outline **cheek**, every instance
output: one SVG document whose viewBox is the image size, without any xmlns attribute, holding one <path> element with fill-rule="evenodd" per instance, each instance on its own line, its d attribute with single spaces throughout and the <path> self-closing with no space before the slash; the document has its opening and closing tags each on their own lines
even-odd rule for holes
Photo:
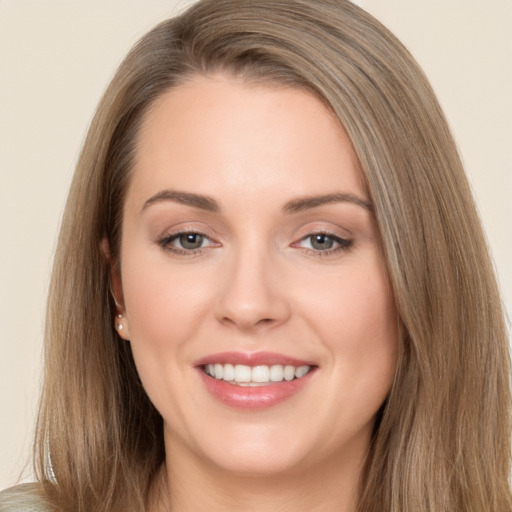
<svg viewBox="0 0 512 512">
<path fill-rule="evenodd" d="M 203 277 L 199 287 L 193 275 L 181 269 L 171 269 L 166 259 L 149 256 L 143 252 L 127 251 L 122 263 L 123 292 L 129 331 L 129 338 L 136 367 L 146 392 L 155 406 L 165 416 L 171 410 L 176 418 L 181 396 L 175 391 L 187 386 L 186 375 L 186 362 L 190 360 L 190 342 L 196 338 L 204 315 L 209 310 L 206 306 L 210 291 L 209 281 Z"/>
<path fill-rule="evenodd" d="M 175 346 L 179 344 L 192 336 L 199 323 L 202 313 L 206 309 L 203 305 L 209 298 L 209 289 L 208 280 L 201 279 L 201 287 L 197 285 L 198 277 L 171 267 L 166 263 L 165 258 L 150 259 L 146 264 L 135 255 L 129 257 L 123 263 L 123 288 L 127 317 L 129 324 L 130 336 L 135 342 L 152 343 L 155 347 L 161 345 L 163 349 L 171 344 Z"/>
<path fill-rule="evenodd" d="M 330 355 L 329 363 L 341 388 L 349 385 L 355 400 L 371 398 L 379 406 L 379 402 L 384 400 L 391 385 L 396 367 L 398 347 L 398 325 L 396 308 L 386 279 L 386 275 L 379 260 L 375 259 L 364 265 L 352 266 L 349 272 L 341 272 L 323 281 L 316 280 L 316 289 L 324 292 L 311 294 L 303 297 L 303 310 L 309 311 L 308 316 L 317 333 L 317 338 L 327 349 Z"/>
<path fill-rule="evenodd" d="M 364 344 L 369 338 L 382 337 L 395 338 L 396 330 L 396 311 L 393 299 L 384 272 L 376 262 L 370 265 L 352 266 L 349 270 L 325 276 L 322 280 L 315 278 L 315 291 L 304 296 L 304 301 L 308 303 L 307 307 L 319 321 L 317 323 L 331 333 L 328 337 L 338 340 L 343 340 L 350 345 Z"/>
</svg>

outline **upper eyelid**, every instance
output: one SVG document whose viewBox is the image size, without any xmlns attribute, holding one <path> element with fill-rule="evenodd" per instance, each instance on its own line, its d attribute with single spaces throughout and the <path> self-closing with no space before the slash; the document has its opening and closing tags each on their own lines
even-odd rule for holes
<svg viewBox="0 0 512 512">
<path fill-rule="evenodd" d="M 154 240 L 159 241 L 167 239 L 175 238 L 183 234 L 197 234 L 206 238 L 212 242 L 220 243 L 221 239 L 225 242 L 233 238 L 233 234 L 228 231 L 216 229 L 195 220 L 187 222 L 181 222 L 174 226 L 168 226 L 166 229 L 160 230 L 160 234 L 156 234 Z M 294 244 L 310 236 L 317 234 L 321 234 L 345 241 L 346 240 L 353 240 L 354 236 L 350 229 L 328 220 L 318 220 L 310 222 L 302 223 L 302 225 L 293 229 L 294 233 L 290 232 L 285 236 L 290 238 L 289 244 Z"/>
<path fill-rule="evenodd" d="M 191 221 L 193 222 L 181 223 L 176 226 L 168 227 L 164 229 L 159 230 L 155 236 L 158 239 L 169 238 L 179 236 L 183 234 L 198 234 L 212 240 L 216 238 L 215 234 L 211 234 L 213 230 L 206 227 L 199 226 L 195 225 L 195 221 Z"/>
<path fill-rule="evenodd" d="M 329 236 L 343 240 L 351 240 L 355 237 L 351 230 L 328 222 L 318 222 L 314 223 L 309 223 L 302 226 L 296 230 L 296 240 L 300 240 L 316 234 L 320 234 Z"/>
<path fill-rule="evenodd" d="M 345 243 L 353 243 L 353 239 L 340 236 L 330 232 L 324 231 L 315 231 L 301 237 L 295 243 L 294 241 L 292 245 L 296 243 L 301 242 L 316 235 L 321 235 L 326 236 L 331 238 L 338 243 L 342 244 Z"/>
<path fill-rule="evenodd" d="M 171 242 L 177 239 L 183 235 L 194 234 L 199 235 L 203 237 L 214 244 L 215 242 L 212 237 L 201 231 L 197 230 L 181 230 L 173 233 L 164 234 L 163 236 L 159 237 L 159 242 L 163 242 L 163 241 L 167 240 Z"/>
</svg>

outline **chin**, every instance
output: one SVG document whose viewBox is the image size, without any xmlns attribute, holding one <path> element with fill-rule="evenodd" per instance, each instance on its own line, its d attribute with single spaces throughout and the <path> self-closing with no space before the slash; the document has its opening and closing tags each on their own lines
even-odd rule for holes
<svg viewBox="0 0 512 512">
<path fill-rule="evenodd" d="M 240 476 L 264 477 L 297 472 L 303 467 L 304 461 L 310 459 L 317 450 L 314 443 L 307 439 L 304 432 L 292 432 L 289 427 L 284 429 L 282 425 L 234 424 L 219 424 L 215 426 L 212 421 L 202 432 L 188 432 L 187 439 L 183 439 L 178 444 L 176 437 L 171 434 L 167 436 L 171 446 L 170 455 L 181 448 L 193 453 L 198 464 L 204 464 L 211 469 Z"/>
</svg>

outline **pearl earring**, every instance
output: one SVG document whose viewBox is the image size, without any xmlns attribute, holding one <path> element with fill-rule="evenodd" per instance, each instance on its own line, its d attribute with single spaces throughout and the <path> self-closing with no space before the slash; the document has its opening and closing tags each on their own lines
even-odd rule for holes
<svg viewBox="0 0 512 512">
<path fill-rule="evenodd" d="M 120 320 L 122 319 L 122 314 L 119 313 L 116 315 L 119 320 L 118 325 L 117 323 L 117 328 L 120 332 L 123 328 L 123 326 Z"/>
</svg>

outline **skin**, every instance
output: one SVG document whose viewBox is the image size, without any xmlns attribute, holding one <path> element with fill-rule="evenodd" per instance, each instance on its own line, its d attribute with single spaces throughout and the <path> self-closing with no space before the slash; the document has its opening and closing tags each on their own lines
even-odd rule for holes
<svg viewBox="0 0 512 512">
<path fill-rule="evenodd" d="M 162 502 L 155 501 L 153 509 L 185 511 L 210 510 L 355 511 L 358 484 L 376 414 L 391 387 L 397 360 L 397 317 L 372 215 L 358 162 L 346 133 L 324 105 L 310 93 L 290 88 L 256 85 L 220 75 L 194 78 L 162 96 L 148 113 L 141 129 L 135 165 L 125 202 L 119 272 L 113 278 L 123 329 L 117 332 L 130 343 L 144 388 L 163 417 L 167 460 L 162 472 Z M 254 352 L 269 351 L 313 362 L 316 369 L 305 386 L 290 398 L 270 408 L 255 411 L 235 409 L 212 398 L 194 364 L 201 357 L 224 351 Z M 218 211 L 210 211 L 157 195 L 164 190 L 206 195 L 218 203 Z M 297 199 L 334 193 L 347 194 L 359 201 L 336 201 L 295 211 L 283 211 L 284 206 Z M 180 246 L 180 239 L 169 240 L 181 230 L 205 234 L 201 247 L 193 252 Z M 326 232 L 331 249 L 313 244 L 312 234 Z"/>
</svg>

